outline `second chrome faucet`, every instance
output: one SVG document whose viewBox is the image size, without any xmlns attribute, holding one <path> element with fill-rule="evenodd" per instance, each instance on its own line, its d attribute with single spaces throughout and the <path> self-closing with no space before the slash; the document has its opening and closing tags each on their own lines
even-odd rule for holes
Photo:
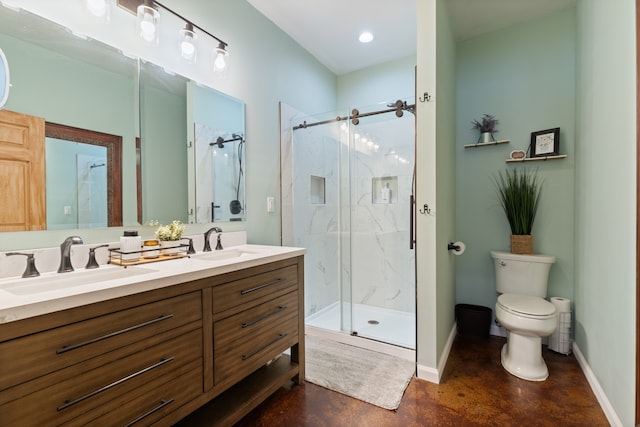
<svg viewBox="0 0 640 427">
<path fill-rule="evenodd" d="M 222 250 L 223 248 L 221 242 L 221 234 L 223 231 L 221 228 L 217 227 L 212 227 L 204 233 L 204 246 L 203 251 L 206 252 L 211 251 L 210 241 L 210 237 L 211 233 L 216 232 L 217 234 L 217 241 L 216 245 L 215 250 Z"/>
</svg>

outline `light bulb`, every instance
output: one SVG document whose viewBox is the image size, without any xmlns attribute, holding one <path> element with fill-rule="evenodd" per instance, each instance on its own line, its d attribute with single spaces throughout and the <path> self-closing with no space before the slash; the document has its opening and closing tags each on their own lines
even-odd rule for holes
<svg viewBox="0 0 640 427">
<path fill-rule="evenodd" d="M 182 56 L 186 59 L 190 59 L 192 58 L 194 53 L 195 53 L 195 46 L 194 46 L 192 38 L 191 38 L 187 36 L 183 41 L 181 44 L 181 48 Z"/>
<path fill-rule="evenodd" d="M 362 32 L 359 37 L 359 41 L 362 43 L 368 43 L 372 41 L 374 37 L 373 34 L 367 31 L 363 32 Z"/>
<path fill-rule="evenodd" d="M 146 1 L 137 8 L 137 23 L 140 37 L 147 42 L 152 43 L 158 41 L 157 32 L 157 28 L 159 16 L 159 12 L 152 7 L 152 1 Z"/>
<path fill-rule="evenodd" d="M 156 26 L 153 20 L 153 16 L 149 13 L 145 11 L 143 19 L 140 24 L 141 34 L 142 38 L 148 41 L 153 41 L 155 37 Z"/>
<path fill-rule="evenodd" d="M 191 62 L 195 62 L 196 58 L 196 50 L 195 41 L 197 37 L 193 30 L 193 24 L 187 23 L 184 29 L 180 30 L 181 37 L 180 48 L 181 57 L 187 61 Z"/>
<path fill-rule="evenodd" d="M 227 66 L 226 57 L 229 53 L 225 50 L 225 46 L 223 43 L 219 43 L 218 47 L 214 50 L 215 55 L 214 64 L 214 72 L 220 72 L 225 70 Z"/>
</svg>

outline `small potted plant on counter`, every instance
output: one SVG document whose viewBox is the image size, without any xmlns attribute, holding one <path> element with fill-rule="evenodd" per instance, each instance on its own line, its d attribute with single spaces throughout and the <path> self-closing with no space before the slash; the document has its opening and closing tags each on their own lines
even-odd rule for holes
<svg viewBox="0 0 640 427">
<path fill-rule="evenodd" d="M 538 208 L 541 194 L 541 184 L 538 180 L 536 172 L 519 171 L 515 169 L 510 172 L 507 170 L 504 174 L 500 172 L 495 181 L 499 199 L 511 229 L 511 252 L 517 254 L 534 254 L 532 229 Z"/>
<path fill-rule="evenodd" d="M 170 224 L 166 225 L 161 224 L 157 221 L 151 221 L 149 225 L 156 226 L 155 235 L 160 242 L 161 251 L 160 255 L 173 255 L 177 254 L 180 245 L 179 241 L 187 227 L 179 220 L 173 220 Z"/>
<path fill-rule="evenodd" d="M 472 128 L 480 131 L 480 135 L 478 140 L 476 144 L 480 143 L 484 143 L 495 142 L 493 135 L 493 133 L 497 133 L 499 131 L 495 128 L 499 122 L 493 115 L 488 114 L 484 114 L 480 120 L 472 120 Z"/>
</svg>

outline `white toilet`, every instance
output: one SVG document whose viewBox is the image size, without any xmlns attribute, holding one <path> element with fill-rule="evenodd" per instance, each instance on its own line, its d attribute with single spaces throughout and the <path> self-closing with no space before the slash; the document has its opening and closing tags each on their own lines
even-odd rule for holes
<svg viewBox="0 0 640 427">
<path fill-rule="evenodd" d="M 544 299 L 546 297 L 549 271 L 551 266 L 556 260 L 555 256 L 539 255 L 519 255 L 505 252 L 491 251 L 491 255 L 494 260 L 496 276 L 496 291 L 500 293 L 495 308 L 496 319 L 507 331 L 507 343 L 503 346 L 501 354 L 501 363 L 508 372 L 522 379 L 534 381 L 544 381 L 548 376 L 548 369 L 542 357 L 542 337 L 551 335 L 557 327 L 557 314 L 555 306 Z"/>
</svg>

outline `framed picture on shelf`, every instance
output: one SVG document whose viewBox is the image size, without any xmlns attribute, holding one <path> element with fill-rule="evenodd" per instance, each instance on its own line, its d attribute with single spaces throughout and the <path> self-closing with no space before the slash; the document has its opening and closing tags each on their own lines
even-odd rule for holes
<svg viewBox="0 0 640 427">
<path fill-rule="evenodd" d="M 542 157 L 559 155 L 560 132 L 560 128 L 548 129 L 531 133 L 530 152 L 530 157 Z"/>
</svg>

